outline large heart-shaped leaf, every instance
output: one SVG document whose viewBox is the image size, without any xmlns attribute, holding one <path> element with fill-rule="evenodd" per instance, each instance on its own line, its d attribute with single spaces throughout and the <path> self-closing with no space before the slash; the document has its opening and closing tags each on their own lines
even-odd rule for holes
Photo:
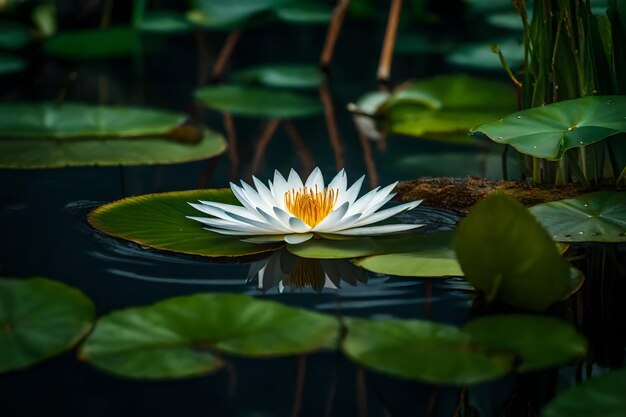
<svg viewBox="0 0 626 417">
<path fill-rule="evenodd" d="M 495 121 L 483 124 L 471 130 L 471 134 L 485 136 L 496 142 L 511 145 L 521 153 L 541 158 L 553 160 L 560 159 L 568 149 L 583 147 L 599 141 L 621 132 L 626 132 L 626 96 L 591 96 L 583 98 L 563 101 L 514 113 Z"/>
<path fill-rule="evenodd" d="M 187 203 L 205 200 L 231 204 L 239 204 L 229 189 L 209 189 L 145 195 L 128 198 L 102 206 L 89 213 L 88 218 L 90 224 L 97 229 L 110 235 L 128 240 L 157 249 L 210 257 L 226 257 L 250 255 L 273 250 L 275 246 L 241 242 L 238 236 L 227 236 L 204 230 L 200 223 L 186 218 L 186 216 L 196 216 L 200 213 Z"/>
<path fill-rule="evenodd" d="M 579 196 L 574 198 L 536 205 L 529 210 L 533 214 L 556 241 L 563 242 L 626 242 L 626 192 L 616 192 L 604 191 Z"/>
<path fill-rule="evenodd" d="M 318 67 L 309 65 L 287 64 L 266 64 L 243 69 L 237 71 L 232 75 L 233 79 L 239 82 L 243 82 L 255 84 L 259 84 L 271 87 L 284 88 L 316 88 L 323 82 L 323 76 Z"/>
<path fill-rule="evenodd" d="M 475 205 L 471 212 L 460 224 L 454 240 L 454 246 L 466 279 L 475 287 L 485 293 L 488 300 L 498 299 L 517 307 L 540 311 L 562 298 L 571 285 L 569 264 L 563 259 L 551 238 L 527 209 L 511 197 L 501 194 L 492 194 Z"/>
<path fill-rule="evenodd" d="M 412 320 L 367 320 L 351 318 L 346 320 L 348 331 L 342 345 L 343 352 L 353 360 L 367 367 L 396 376 L 433 383 L 448 384 L 466 384 L 475 383 L 496 378 L 507 373 L 512 365 L 513 356 L 505 354 L 489 354 L 472 342 L 470 335 L 455 327 L 431 322 Z"/>
<path fill-rule="evenodd" d="M 80 291 L 64 284 L 43 278 L 22 279 L 0 278 L 0 372 L 4 372 L 24 368 L 61 353 L 70 349 L 90 330 L 95 312 L 92 302 Z"/>
<path fill-rule="evenodd" d="M 219 354 L 223 353 L 251 357 L 260 357 L 308 353 L 331 345 L 338 337 L 339 323 L 333 317 L 285 306 L 275 302 L 257 300 L 249 296 L 230 294 L 197 294 L 169 299 L 150 306 L 131 308 L 114 312 L 98 320 L 94 330 L 82 346 L 80 356 L 99 368 L 123 376 L 139 378 L 173 378 L 204 374 L 218 369 L 222 364 Z"/>
<path fill-rule="evenodd" d="M 521 372 L 528 372 L 565 364 L 575 359 L 585 356 L 587 344 L 585 339 L 572 325 L 555 318 L 540 316 L 511 314 L 507 315 L 487 316 L 472 320 L 464 326 L 464 330 L 472 336 L 474 343 L 498 352 L 505 352 L 513 354 L 521 360 L 517 370 Z"/>
<path fill-rule="evenodd" d="M 322 107 L 318 100 L 305 95 L 301 95 L 286 91 L 278 91 L 270 89 L 257 87 L 246 87 L 231 85 L 222 85 L 202 88 L 196 91 L 195 96 L 201 103 L 210 108 L 219 111 L 243 116 L 254 117 L 284 119 L 312 116 L 322 111 Z"/>
<path fill-rule="evenodd" d="M 583 384 L 572 388 L 557 397 L 544 408 L 541 413 L 541 417 L 616 417 L 626 415 L 626 397 L 624 394 L 624 388 L 626 385 L 626 369 L 612 371 L 604 375 L 595 377 Z"/>
</svg>

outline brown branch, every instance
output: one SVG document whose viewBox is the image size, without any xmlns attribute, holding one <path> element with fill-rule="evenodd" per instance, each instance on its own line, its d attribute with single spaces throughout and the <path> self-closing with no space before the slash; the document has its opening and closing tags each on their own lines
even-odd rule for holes
<svg viewBox="0 0 626 417">
<path fill-rule="evenodd" d="M 334 10 L 332 18 L 329 26 L 320 60 L 320 65 L 323 69 L 327 69 L 331 62 L 337 40 L 341 31 L 344 19 L 350 3 L 350 0 L 339 0 L 337 5 Z"/>
<path fill-rule="evenodd" d="M 341 169 L 345 166 L 345 161 L 343 149 L 341 142 L 341 138 L 337 124 L 335 119 L 334 108 L 331 94 L 327 84 L 325 81 L 320 88 L 320 98 L 323 104 L 326 124 L 329 136 L 329 140 L 334 153 L 337 171 Z"/>
<path fill-rule="evenodd" d="M 278 127 L 281 120 L 275 119 L 270 119 L 263 130 L 259 139 L 256 146 L 256 152 L 255 152 L 251 168 L 251 175 L 257 173 L 261 166 L 264 159 L 267 147 Z"/>
<path fill-rule="evenodd" d="M 288 136 L 291 141 L 294 148 L 304 167 L 305 171 L 310 172 L 315 168 L 314 161 L 312 154 L 301 136 L 293 123 L 288 121 L 284 121 L 283 125 Z"/>
<path fill-rule="evenodd" d="M 381 52 L 377 74 L 378 81 L 385 82 L 389 80 L 394 49 L 395 45 L 398 26 L 402 7 L 402 0 L 391 0 L 390 10 L 388 18 L 385 36 Z"/>
<path fill-rule="evenodd" d="M 241 30 L 233 30 L 228 36 L 218 56 L 211 73 L 211 77 L 213 80 L 217 80 L 221 79 L 222 74 L 233 52 L 235 47 L 238 42 L 241 35 Z"/>
<path fill-rule="evenodd" d="M 233 116 L 229 113 L 224 113 L 223 117 L 225 129 L 227 134 L 228 150 L 228 155 L 231 166 L 230 177 L 231 181 L 235 181 L 237 178 L 237 174 L 239 167 L 239 157 L 237 147 L 237 139 L 234 121 Z"/>
</svg>

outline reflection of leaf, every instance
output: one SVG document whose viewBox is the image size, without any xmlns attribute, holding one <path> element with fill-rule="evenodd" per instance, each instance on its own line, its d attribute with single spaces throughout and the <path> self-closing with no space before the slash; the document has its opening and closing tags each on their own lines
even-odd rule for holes
<svg viewBox="0 0 626 417">
<path fill-rule="evenodd" d="M 533 214 L 556 241 L 565 242 L 626 242 L 626 192 L 612 192 L 607 191 L 582 195 L 574 198 L 536 205 L 529 210 Z"/>
<path fill-rule="evenodd" d="M 95 313 L 93 304 L 82 292 L 63 284 L 43 278 L 22 279 L 0 278 L 0 372 L 24 368 L 70 349 L 89 331 Z"/>
<path fill-rule="evenodd" d="M 472 343 L 470 335 L 452 326 L 417 320 L 367 320 L 351 318 L 346 320 L 348 332 L 341 347 L 347 356 L 364 366 L 400 377 L 441 384 L 469 384 L 493 379 L 506 374 L 511 367 L 513 356 L 505 354 L 488 354 Z"/>
<path fill-rule="evenodd" d="M 447 57 L 448 62 L 462 67 L 481 70 L 494 71 L 503 71 L 502 64 L 497 54 L 492 51 L 491 46 L 493 44 L 498 45 L 499 48 L 509 66 L 514 69 L 519 67 L 523 63 L 524 51 L 523 45 L 516 40 L 508 39 L 508 40 L 467 44 L 456 48 Z M 521 18 L 517 17 L 521 25 Z"/>
<path fill-rule="evenodd" d="M 165 33 L 163 34 L 186 32 L 193 29 L 193 25 L 189 22 L 185 16 L 177 12 L 171 11 L 152 11 L 144 16 L 139 26 L 139 29 L 144 32 L 151 33 Z"/>
<path fill-rule="evenodd" d="M 502 194 L 492 194 L 475 205 L 467 217 L 460 223 L 454 242 L 455 249 L 466 278 L 474 286 L 485 293 L 488 300 L 498 299 L 514 306 L 538 311 L 543 310 L 566 294 L 571 284 L 569 265 L 561 256 L 551 238 L 527 210 L 513 198 Z"/>
<path fill-rule="evenodd" d="M 204 105 L 215 110 L 243 116 L 254 117 L 284 119 L 312 116 L 322 111 L 322 107 L 319 101 L 308 96 L 297 94 L 287 91 L 279 91 L 265 88 L 251 87 L 244 87 L 232 85 L 221 85 L 223 86 L 206 87 L 196 90 L 195 96 Z"/>
<path fill-rule="evenodd" d="M 237 71 L 232 75 L 233 79 L 237 81 L 263 85 L 271 87 L 284 88 L 316 88 L 321 84 L 323 77 L 318 67 L 310 65 L 286 64 L 265 64 L 243 69 Z"/>
<path fill-rule="evenodd" d="M 275 246 L 241 242 L 238 236 L 227 236 L 207 231 L 198 223 L 185 217 L 196 215 L 197 211 L 187 203 L 205 200 L 231 204 L 239 204 L 229 189 L 210 189 L 145 195 L 125 199 L 102 206 L 91 212 L 88 217 L 90 224 L 98 230 L 116 237 L 130 240 L 144 246 L 182 253 L 212 257 L 244 256 L 274 250 Z"/>
<path fill-rule="evenodd" d="M 574 327 L 567 323 L 555 318 L 540 316 L 513 314 L 494 316 L 485 316 L 471 321 L 465 325 L 464 330 L 472 336 L 474 343 L 498 352 L 505 352 L 513 354 L 521 359 L 521 363 L 517 370 L 521 372 L 528 372 L 565 364 L 577 358 L 584 357 L 586 350 L 586 340 Z"/>
<path fill-rule="evenodd" d="M 94 330 L 81 347 L 81 357 L 100 368 L 119 375 L 138 378 L 173 378 L 204 374 L 217 369 L 223 364 L 217 355 L 223 353 L 251 357 L 258 357 L 307 353 L 329 346 L 338 336 L 339 324 L 333 317 L 285 306 L 274 302 L 257 300 L 247 296 L 231 294 L 197 294 L 169 299 L 150 306 L 131 308 L 114 312 L 98 320 Z"/>
<path fill-rule="evenodd" d="M 541 412 L 541 417 L 616 417 L 626 415 L 626 396 L 624 396 L 624 388 L 626 385 L 626 369 L 612 371 L 602 376 L 594 377 L 583 384 L 573 387 L 551 401 Z"/>
<path fill-rule="evenodd" d="M 481 136 L 485 136 L 496 142 L 511 145 L 521 153 L 541 158 L 555 160 L 561 158 L 568 149 L 583 147 L 602 140 L 607 137 L 626 131 L 626 96 L 590 96 L 583 98 L 563 101 L 514 113 L 494 122 L 486 123 L 472 129 L 471 134 Z"/>
</svg>

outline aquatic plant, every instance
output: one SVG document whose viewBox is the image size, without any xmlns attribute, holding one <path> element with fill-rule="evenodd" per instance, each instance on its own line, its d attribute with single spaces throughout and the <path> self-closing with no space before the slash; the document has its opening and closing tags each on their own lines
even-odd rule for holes
<svg viewBox="0 0 626 417">
<path fill-rule="evenodd" d="M 231 205 L 212 201 L 202 201 L 189 204 L 198 210 L 212 216 L 211 218 L 192 216 L 187 216 L 204 224 L 209 231 L 221 234 L 246 237 L 245 241 L 257 243 L 284 241 L 291 244 L 303 243 L 316 235 L 329 237 L 340 236 L 371 236 L 408 231 L 421 226 L 414 224 L 396 224 L 374 225 L 400 213 L 417 207 L 422 201 L 416 201 L 377 211 L 393 198 L 396 193 L 391 193 L 397 182 L 382 188 L 378 187 L 357 199 L 364 177 L 361 178 L 348 188 L 347 175 L 343 169 L 326 186 L 320 169 L 316 168 L 304 182 L 292 168 L 287 180 L 276 170 L 273 182 L 268 180 L 268 187 L 255 177 L 253 179 L 256 190 L 242 180 L 241 187 L 231 183 L 231 190 L 242 206 Z"/>
</svg>

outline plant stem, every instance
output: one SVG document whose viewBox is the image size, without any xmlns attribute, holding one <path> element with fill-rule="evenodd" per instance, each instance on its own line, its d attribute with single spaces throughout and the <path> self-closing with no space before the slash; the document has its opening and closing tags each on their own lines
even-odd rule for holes
<svg viewBox="0 0 626 417">
<path fill-rule="evenodd" d="M 333 55 L 336 43 L 338 39 L 348 7 L 350 3 L 350 0 L 339 0 L 337 5 L 334 10 L 331 22 L 330 22 L 324 45 L 320 59 L 320 65 L 323 69 L 327 69 L 331 62 Z"/>
<path fill-rule="evenodd" d="M 387 82 L 389 81 L 394 49 L 395 45 L 398 26 L 402 8 L 402 0 L 391 0 L 390 10 L 388 18 L 385 36 L 381 52 L 377 74 L 377 77 L 380 82 Z"/>
</svg>

